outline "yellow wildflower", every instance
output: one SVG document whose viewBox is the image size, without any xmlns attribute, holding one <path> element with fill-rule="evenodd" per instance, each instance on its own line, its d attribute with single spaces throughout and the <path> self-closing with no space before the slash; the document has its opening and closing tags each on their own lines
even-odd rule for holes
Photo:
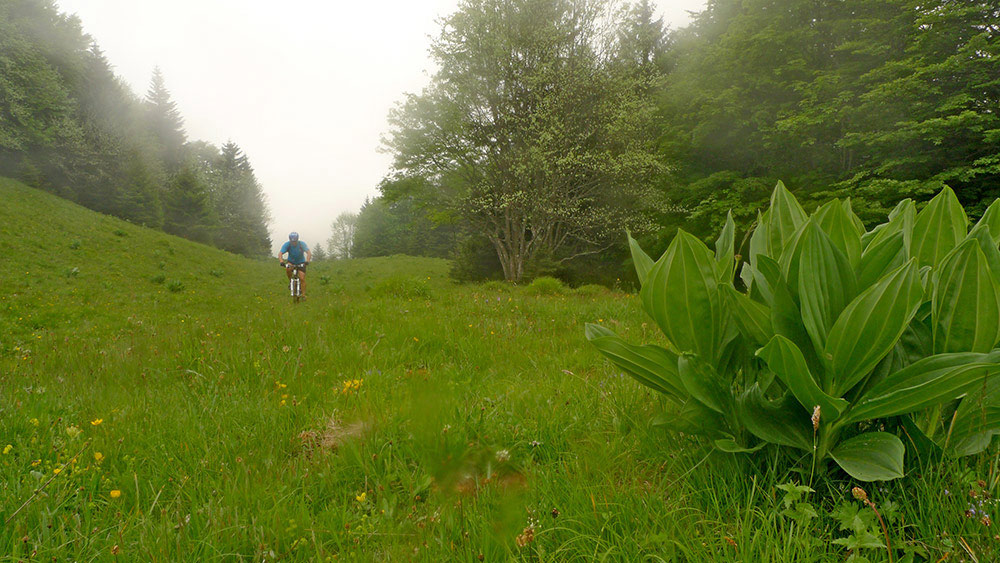
<svg viewBox="0 0 1000 563">
<path fill-rule="evenodd" d="M 5 455 L 9 454 L 13 447 L 11 444 L 7 444 L 3 450 L 3 454 Z"/>
<path fill-rule="evenodd" d="M 361 503 L 365 502 L 366 498 L 366 492 L 362 492 L 361 494 L 356 496 L 356 500 Z"/>
<path fill-rule="evenodd" d="M 32 461 L 31 466 L 35 467 L 41 464 L 41 460 L 39 459 L 37 459 Z"/>
<path fill-rule="evenodd" d="M 116 489 L 110 491 L 110 496 L 112 499 L 116 499 L 120 497 L 121 495 L 121 491 Z"/>
<path fill-rule="evenodd" d="M 104 455 L 100 452 L 95 452 L 94 454 L 94 458 L 96 462 L 100 463 L 104 459 Z"/>
<path fill-rule="evenodd" d="M 39 426 L 39 420 L 36 418 L 31 418 L 29 422 L 34 426 Z"/>
<path fill-rule="evenodd" d="M 99 418 L 92 421 L 91 420 L 91 425 L 93 426 L 97 426 L 103 423 L 103 419 L 102 419 Z"/>
<path fill-rule="evenodd" d="M 57 475 L 61 472 L 61 468 L 55 468 L 54 470 L 53 468 L 53 472 L 56 476 Z"/>
</svg>

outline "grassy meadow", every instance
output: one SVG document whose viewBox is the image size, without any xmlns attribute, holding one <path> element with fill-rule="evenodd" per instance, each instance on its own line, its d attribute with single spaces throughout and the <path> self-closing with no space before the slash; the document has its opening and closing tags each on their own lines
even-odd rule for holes
<svg viewBox="0 0 1000 563">
<path fill-rule="evenodd" d="M 641 312 L 635 295 L 591 287 L 571 291 L 554 286 L 456 285 L 447 279 L 448 262 L 400 256 L 317 264 L 309 269 L 307 301 L 293 306 L 277 261 L 252 261 L 95 213 L 11 181 L 0 180 L 0 515 L 0 561 L 325 561 L 329 560 L 440 561 L 885 561 L 885 534 L 894 547 L 894 561 L 993 561 L 1000 552 L 993 502 L 1000 476 L 996 451 L 955 462 L 907 458 L 907 478 L 866 488 L 889 529 L 884 535 L 873 512 L 853 499 L 849 477 L 834 472 L 813 483 L 816 493 L 799 495 L 779 486 L 803 481 L 802 466 L 766 450 L 750 455 L 727 455 L 653 424 L 663 407 L 658 397 L 607 364 L 583 338 L 584 322 L 602 322 L 633 342 L 657 342 L 661 333 Z"/>
</svg>

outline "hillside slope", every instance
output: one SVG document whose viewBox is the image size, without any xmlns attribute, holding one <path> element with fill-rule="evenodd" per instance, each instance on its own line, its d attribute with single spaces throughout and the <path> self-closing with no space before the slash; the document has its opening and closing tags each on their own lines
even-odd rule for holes
<svg viewBox="0 0 1000 563">
<path fill-rule="evenodd" d="M 0 538 L 0 557 L 89 560 L 118 551 L 129 560 L 321 560 L 341 554 L 355 560 L 399 560 L 425 549 L 428 560 L 508 558 L 523 524 L 524 504 L 534 493 L 551 497 L 543 502 L 588 511 L 592 501 L 584 488 L 565 489 L 568 470 L 579 479 L 587 460 L 620 458 L 629 448 L 620 440 L 591 440 L 618 428 L 624 400 L 630 413 L 649 410 L 646 392 L 610 373 L 581 337 L 584 321 L 638 318 L 633 301 L 605 294 L 537 296 L 517 287 L 454 286 L 446 277 L 447 261 L 400 256 L 318 264 L 310 270 L 308 301 L 292 306 L 284 274 L 272 260 L 253 261 L 107 217 L 8 180 L 0 180 L 0 520 L 12 520 Z M 517 485 L 510 493 L 491 489 L 456 513 L 454 490 L 470 487 L 468 474 L 487 481 L 499 471 Z M 622 393 L 609 403 L 573 374 L 592 374 Z M 492 451 L 511 451 L 512 460 L 496 466 Z M 628 320 L 618 330 L 647 332 Z M 634 458 L 615 470 L 635 472 Z M 426 526 L 446 516 L 448 524 Z M 547 446 L 537 454 L 531 441 Z"/>
</svg>

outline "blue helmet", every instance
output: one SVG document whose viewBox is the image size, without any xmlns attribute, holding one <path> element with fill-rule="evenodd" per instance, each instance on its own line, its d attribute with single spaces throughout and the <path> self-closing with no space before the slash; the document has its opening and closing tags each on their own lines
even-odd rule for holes
<svg viewBox="0 0 1000 563">
<path fill-rule="evenodd" d="M 296 241 L 300 238 L 297 232 L 291 232 L 288 237 L 290 241 Z"/>
</svg>

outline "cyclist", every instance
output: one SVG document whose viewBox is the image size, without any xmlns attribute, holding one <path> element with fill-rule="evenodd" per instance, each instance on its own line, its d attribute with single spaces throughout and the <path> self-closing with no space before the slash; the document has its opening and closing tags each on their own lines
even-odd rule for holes
<svg viewBox="0 0 1000 563">
<path fill-rule="evenodd" d="M 307 244 L 303 241 L 299 240 L 299 236 L 297 232 L 291 232 L 289 235 L 289 240 L 282 245 L 279 254 L 279 262 L 285 267 L 289 281 L 292 277 L 292 271 L 291 264 L 302 265 L 298 272 L 298 276 L 301 281 L 301 296 L 305 297 L 306 288 L 305 275 L 305 265 L 312 261 L 312 255 Z M 283 257 L 287 253 L 287 260 Z"/>
</svg>

